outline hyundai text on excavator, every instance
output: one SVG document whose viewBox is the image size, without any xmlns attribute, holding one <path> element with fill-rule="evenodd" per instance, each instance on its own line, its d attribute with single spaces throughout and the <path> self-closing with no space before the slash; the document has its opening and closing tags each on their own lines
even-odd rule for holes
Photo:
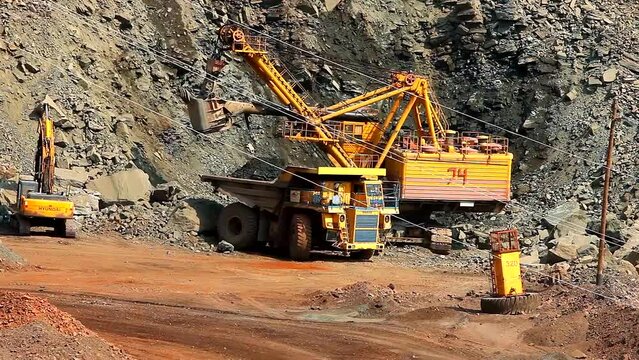
<svg viewBox="0 0 639 360">
<path fill-rule="evenodd" d="M 54 123 L 50 116 L 50 107 L 62 113 L 48 96 L 37 110 L 40 114 L 38 129 L 39 135 L 35 159 L 35 176 L 33 180 L 19 180 L 17 195 L 17 210 L 12 220 L 20 235 L 29 235 L 33 226 L 53 227 L 56 235 L 69 238 L 76 238 L 76 227 L 74 219 L 74 205 L 64 193 L 54 193 L 55 150 L 54 139 Z"/>
<path fill-rule="evenodd" d="M 511 167 L 513 156 L 508 150 L 508 139 L 477 132 L 457 132 L 450 129 L 441 109 L 433 95 L 428 78 L 407 72 L 392 73 L 390 84 L 331 106 L 321 108 L 309 106 L 285 77 L 289 71 L 279 71 L 269 56 L 264 38 L 247 35 L 247 30 L 235 25 L 225 25 L 219 31 L 219 38 L 225 49 L 242 56 L 285 107 L 279 112 L 288 118 L 284 125 L 283 136 L 292 140 L 314 142 L 325 145 L 330 144 L 329 158 L 335 167 L 366 169 L 387 169 L 384 179 L 400 183 L 400 215 L 410 223 L 402 224 L 396 222 L 394 231 L 388 233 L 389 240 L 425 240 L 435 252 L 447 253 L 451 248 L 450 230 L 423 231 L 423 227 L 414 225 L 426 222 L 434 211 L 499 212 L 510 199 Z M 201 100 L 189 98 L 189 113 L 194 128 L 203 132 L 219 130 L 223 121 L 228 125 L 228 116 L 238 114 L 272 114 L 275 110 L 251 103 L 226 102 L 216 99 Z M 389 113 L 375 115 L 368 107 L 390 100 Z M 210 64 L 208 71 L 219 71 L 225 62 L 215 58 Z"/>
</svg>

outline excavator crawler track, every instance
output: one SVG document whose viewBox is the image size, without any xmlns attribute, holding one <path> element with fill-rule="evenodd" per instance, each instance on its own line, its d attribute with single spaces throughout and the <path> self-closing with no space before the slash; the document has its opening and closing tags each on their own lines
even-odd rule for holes
<svg viewBox="0 0 639 360">
<path fill-rule="evenodd" d="M 64 222 L 64 237 L 69 238 L 76 238 L 77 225 L 75 221 L 76 220 L 69 219 Z"/>
</svg>

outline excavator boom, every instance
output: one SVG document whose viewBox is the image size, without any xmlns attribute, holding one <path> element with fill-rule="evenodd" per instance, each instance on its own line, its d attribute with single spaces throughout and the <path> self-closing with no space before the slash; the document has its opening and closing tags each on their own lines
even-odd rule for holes
<svg viewBox="0 0 639 360">
<path fill-rule="evenodd" d="M 257 102 L 241 102 L 215 98 L 205 99 L 206 100 L 194 98 L 189 96 L 184 99 L 188 106 L 189 118 L 194 129 L 200 132 L 209 133 L 223 131 L 231 127 L 233 123 L 239 115 L 285 116 L 294 121 L 299 115 L 282 107 L 276 106 L 266 106 Z M 379 112 L 372 109 L 367 109 L 362 111 L 341 114 L 334 120 L 366 122 L 376 122 Z M 324 110 L 320 109 L 316 110 L 320 112 Z"/>
<path fill-rule="evenodd" d="M 43 106 L 42 114 L 39 123 L 39 137 L 36 152 L 35 167 L 35 179 L 40 185 L 39 191 L 50 195 L 53 191 L 54 182 L 55 160 L 54 129 L 54 124 L 49 115 L 49 105 L 45 103 Z"/>
<path fill-rule="evenodd" d="M 307 133 L 312 132 L 313 138 L 324 147 L 329 158 L 336 167 L 357 167 L 339 143 L 332 130 L 322 122 L 320 114 L 312 107 L 296 92 L 291 81 L 287 80 L 284 74 L 278 70 L 275 64 L 268 55 L 266 49 L 266 43 L 263 38 L 248 36 L 241 27 L 233 25 L 225 25 L 219 31 L 219 36 L 221 43 L 227 46 L 234 52 L 243 56 L 244 60 L 250 65 L 257 74 L 276 95 L 280 102 L 303 118 L 305 122 L 309 124 L 311 128 L 301 127 L 287 137 L 293 139 L 304 137 Z"/>
</svg>

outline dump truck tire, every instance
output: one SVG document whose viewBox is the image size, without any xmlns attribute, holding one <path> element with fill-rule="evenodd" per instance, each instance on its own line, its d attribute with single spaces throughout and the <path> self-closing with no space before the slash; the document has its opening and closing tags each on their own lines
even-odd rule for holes
<svg viewBox="0 0 639 360">
<path fill-rule="evenodd" d="M 541 299 L 538 293 L 530 293 L 529 294 L 506 297 L 486 297 L 481 299 L 481 309 L 483 313 L 502 314 L 506 315 L 511 314 L 513 315 L 530 313 L 536 310 L 541 304 Z"/>
<path fill-rule="evenodd" d="M 350 256 L 352 259 L 359 260 L 369 260 L 374 256 L 375 250 L 360 250 L 362 251 L 351 252 Z"/>
<path fill-rule="evenodd" d="M 257 212 L 240 202 L 227 205 L 220 213 L 217 224 L 220 240 L 224 240 L 232 244 L 236 250 L 242 250 L 247 249 L 256 243 L 257 239 L 259 220 Z"/>
<path fill-rule="evenodd" d="M 294 214 L 291 219 L 290 225 L 289 254 L 292 260 L 299 261 L 304 261 L 309 260 L 312 241 L 312 226 L 310 218 L 306 215 L 302 214 Z"/>
</svg>

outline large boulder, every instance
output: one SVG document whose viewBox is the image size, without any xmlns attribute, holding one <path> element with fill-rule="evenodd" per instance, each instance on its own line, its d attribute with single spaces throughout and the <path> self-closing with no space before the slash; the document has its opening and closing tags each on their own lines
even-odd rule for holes
<svg viewBox="0 0 639 360">
<path fill-rule="evenodd" d="M 624 260 L 629 262 L 635 266 L 639 265 L 639 248 L 636 249 L 631 251 L 623 257 L 623 261 Z"/>
<path fill-rule="evenodd" d="M 579 203 L 575 201 L 568 201 L 547 212 L 542 219 L 542 223 L 550 230 L 553 232 L 553 237 L 558 238 L 570 234 L 585 234 L 588 221 L 586 212 L 581 208 Z"/>
<path fill-rule="evenodd" d="M 75 215 L 86 216 L 93 214 L 99 210 L 99 204 L 100 198 L 95 194 L 82 191 L 78 193 L 71 196 L 70 199 L 74 204 L 75 211 Z"/>
<path fill-rule="evenodd" d="M 103 176 L 91 181 L 89 181 L 86 188 L 100 193 L 100 199 L 106 206 L 114 204 L 130 205 L 140 201 L 148 201 L 153 188 L 149 180 L 149 176 L 143 171 L 139 169 L 132 169 L 123 171 L 107 176 Z"/>
<path fill-rule="evenodd" d="M 580 253 L 587 255 L 590 253 L 587 249 L 591 249 L 593 245 L 597 242 L 597 237 L 587 235 L 572 234 L 556 239 L 556 246 L 548 252 L 547 262 L 550 264 L 565 261 L 569 262 L 577 259 Z"/>
<path fill-rule="evenodd" d="M 578 256 L 578 247 L 575 245 L 568 242 L 559 242 L 553 249 L 549 250 L 547 260 L 548 264 L 553 264 L 565 261 L 569 262 L 576 259 Z"/>
<path fill-rule="evenodd" d="M 539 252 L 537 249 L 533 249 L 530 254 L 521 256 L 520 261 L 522 264 L 526 264 L 531 265 L 538 264 L 540 263 L 540 259 Z"/>
<path fill-rule="evenodd" d="M 177 227 L 185 231 L 194 231 L 202 233 L 212 232 L 216 227 L 216 220 L 223 206 L 209 199 L 197 198 L 193 198 L 185 200 L 172 215 L 169 221 L 168 227 Z"/>
<path fill-rule="evenodd" d="M 198 217 L 197 211 L 192 207 L 185 203 L 185 204 L 174 211 L 170 218 L 168 225 L 169 228 L 178 228 L 184 231 L 191 232 L 191 231 L 198 232 L 200 231 L 200 220 Z"/>
<path fill-rule="evenodd" d="M 17 174 L 17 169 L 12 164 L 4 163 L 0 163 L 0 179 L 8 180 L 9 179 L 15 178 Z"/>
<path fill-rule="evenodd" d="M 324 3 L 325 6 L 327 11 L 332 11 L 340 4 L 341 0 L 325 0 Z"/>
<path fill-rule="evenodd" d="M 160 184 L 154 189 L 151 195 L 151 202 L 166 202 L 170 201 L 178 194 L 182 191 L 181 188 L 177 182 L 170 182 L 168 183 Z"/>
<path fill-rule="evenodd" d="M 614 252 L 614 256 L 619 259 L 625 259 L 631 261 L 625 258 L 635 251 L 635 253 L 639 252 L 639 222 L 630 228 L 624 229 L 623 233 L 623 237 L 625 242 L 621 247 Z M 612 241 L 617 245 L 620 241 Z"/>
<path fill-rule="evenodd" d="M 0 206 L 6 207 L 7 208 L 12 209 L 15 207 L 17 200 L 17 191 L 13 190 L 6 189 L 0 188 Z"/>
<path fill-rule="evenodd" d="M 60 168 L 55 168 L 55 175 L 56 185 L 61 188 L 65 188 L 68 186 L 78 188 L 83 188 L 88 181 L 89 175 L 85 170 L 81 169 L 76 169 L 72 170 Z"/>
<path fill-rule="evenodd" d="M 633 264 L 628 261 L 624 260 L 619 260 L 618 262 L 614 263 L 612 267 L 614 268 L 621 273 L 628 275 L 632 277 L 636 277 L 639 275 L 636 268 Z"/>
</svg>

